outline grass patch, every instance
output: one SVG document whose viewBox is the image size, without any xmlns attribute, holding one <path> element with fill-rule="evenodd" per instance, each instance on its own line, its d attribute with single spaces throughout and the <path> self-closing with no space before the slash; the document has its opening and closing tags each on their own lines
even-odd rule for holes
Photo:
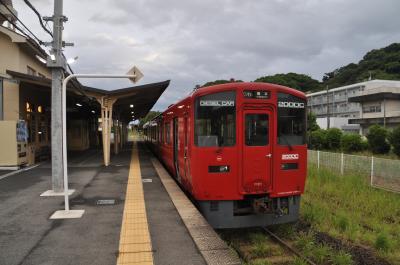
<svg viewBox="0 0 400 265">
<path fill-rule="evenodd" d="M 342 251 L 339 252 L 331 257 L 331 261 L 333 265 L 350 265 L 354 264 L 353 259 L 352 261 L 351 255 Z"/>
<path fill-rule="evenodd" d="M 375 242 L 375 248 L 382 251 L 386 252 L 388 251 L 390 247 L 390 243 L 388 238 L 386 234 L 384 233 L 382 233 L 378 235 Z"/>
<path fill-rule="evenodd" d="M 394 264 L 400 264 L 400 252 L 395 250 L 400 248 L 400 202 L 400 195 L 381 190 L 375 189 L 369 186 L 368 179 L 357 175 L 344 175 L 344 176 L 322 169 L 318 170 L 312 166 L 309 169 L 306 190 L 302 198 L 301 213 L 302 220 L 310 224 L 312 228 L 318 231 L 325 232 L 334 237 L 338 238 L 375 249 L 377 254 Z M 332 263 L 341 264 L 341 260 L 347 259 L 343 253 L 338 253 L 337 258 L 331 257 Z M 336 263 L 332 260 L 338 260 Z"/>
<path fill-rule="evenodd" d="M 293 265 L 308 265 L 308 263 L 302 259 L 297 257 L 296 257 L 292 263 L 290 264 Z"/>
<path fill-rule="evenodd" d="M 272 264 L 268 261 L 263 259 L 258 259 L 253 261 L 250 263 L 246 263 L 249 265 L 270 265 Z"/>
</svg>

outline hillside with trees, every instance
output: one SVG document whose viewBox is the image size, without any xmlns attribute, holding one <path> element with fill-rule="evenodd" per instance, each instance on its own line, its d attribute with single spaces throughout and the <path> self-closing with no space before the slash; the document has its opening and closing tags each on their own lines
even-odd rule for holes
<svg viewBox="0 0 400 265">
<path fill-rule="evenodd" d="M 400 80 L 400 43 L 394 43 L 386 47 L 369 51 L 365 55 L 358 63 L 351 63 L 345 66 L 337 68 L 331 72 L 325 73 L 321 82 L 305 74 L 293 73 L 281 73 L 257 78 L 254 82 L 267 82 L 286 86 L 294 88 L 304 92 L 315 92 L 326 88 L 327 84 L 330 88 L 334 88 L 368 80 L 370 77 L 373 79 Z M 217 81 L 207 82 L 202 87 L 232 82 L 228 80 L 215 80 Z"/>
<path fill-rule="evenodd" d="M 307 75 L 294 73 L 289 73 L 285 74 L 276 74 L 274 75 L 261 77 L 256 79 L 255 82 L 265 82 L 270 83 L 277 84 L 293 88 L 305 92 L 313 91 L 312 92 L 318 91 L 322 89 L 321 83 L 317 80 L 314 79 Z"/>
<path fill-rule="evenodd" d="M 386 47 L 369 51 L 358 63 L 351 63 L 345 66 L 338 68 L 331 72 L 326 73 L 323 77 L 323 82 L 324 88 L 327 84 L 331 88 L 347 85 L 368 80 L 370 76 L 373 79 L 400 80 L 400 43 L 394 43 Z"/>
</svg>

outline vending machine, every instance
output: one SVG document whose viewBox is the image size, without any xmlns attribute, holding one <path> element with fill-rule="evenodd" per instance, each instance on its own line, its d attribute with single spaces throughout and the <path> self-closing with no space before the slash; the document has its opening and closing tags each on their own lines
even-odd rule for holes
<svg viewBox="0 0 400 265">
<path fill-rule="evenodd" d="M 26 121 L 20 120 L 18 121 L 0 121 L 0 167 L 18 167 L 27 163 L 27 146 L 28 134 Z"/>
</svg>

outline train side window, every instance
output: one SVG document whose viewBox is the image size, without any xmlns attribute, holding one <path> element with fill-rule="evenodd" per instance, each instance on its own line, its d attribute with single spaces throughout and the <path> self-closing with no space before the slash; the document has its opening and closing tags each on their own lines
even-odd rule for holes
<svg viewBox="0 0 400 265">
<path fill-rule="evenodd" d="M 246 114 L 245 119 L 245 142 L 247 146 L 265 146 L 269 144 L 269 116 L 266 114 Z"/>
<path fill-rule="evenodd" d="M 170 144 L 171 142 L 170 137 L 170 133 L 171 127 L 170 122 L 167 122 L 165 127 L 166 131 L 166 144 Z"/>
<path fill-rule="evenodd" d="M 196 145 L 200 147 L 222 146 L 234 146 L 236 142 L 236 93 L 233 91 L 226 91 L 202 96 L 196 99 L 195 116 L 195 128 L 194 132 L 195 136 L 194 140 Z"/>
<path fill-rule="evenodd" d="M 278 138 L 278 144 L 281 145 L 291 146 L 292 145 L 302 145 L 306 143 L 306 100 L 289 94 L 282 93 L 278 93 L 278 124 L 277 128 Z"/>
</svg>

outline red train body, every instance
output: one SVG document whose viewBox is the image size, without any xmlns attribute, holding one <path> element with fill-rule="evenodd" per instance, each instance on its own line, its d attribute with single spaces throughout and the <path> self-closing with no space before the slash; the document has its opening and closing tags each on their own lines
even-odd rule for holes
<svg viewBox="0 0 400 265">
<path fill-rule="evenodd" d="M 306 130 L 306 97 L 302 92 L 286 87 L 264 83 L 230 83 L 197 89 L 186 98 L 171 106 L 159 116 L 144 126 L 145 139 L 170 172 L 198 204 L 200 209 L 211 225 L 218 228 L 262 226 L 293 221 L 298 218 L 300 196 L 304 190 L 307 161 Z"/>
</svg>

